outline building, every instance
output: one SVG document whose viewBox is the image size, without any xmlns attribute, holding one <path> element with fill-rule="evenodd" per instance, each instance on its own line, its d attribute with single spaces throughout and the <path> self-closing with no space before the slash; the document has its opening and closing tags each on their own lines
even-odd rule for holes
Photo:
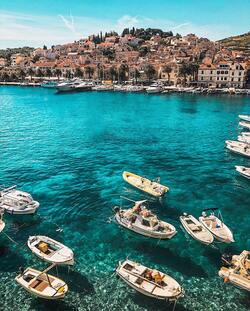
<svg viewBox="0 0 250 311">
<path fill-rule="evenodd" d="M 201 64 L 198 71 L 198 85 L 205 87 L 216 87 L 220 88 L 227 87 L 243 88 L 245 84 L 246 80 L 246 72 L 244 63 L 232 62 L 223 61 L 216 64 Z"/>
</svg>

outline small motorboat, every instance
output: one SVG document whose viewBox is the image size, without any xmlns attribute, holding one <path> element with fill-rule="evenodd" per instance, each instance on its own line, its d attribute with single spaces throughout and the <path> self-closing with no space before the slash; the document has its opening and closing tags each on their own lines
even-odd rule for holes
<svg viewBox="0 0 250 311">
<path fill-rule="evenodd" d="M 202 216 L 199 217 L 199 221 L 213 234 L 216 239 L 222 242 L 226 243 L 230 243 L 234 242 L 234 240 L 233 235 L 231 231 L 224 223 L 220 218 L 222 218 L 220 211 L 217 218 L 214 213 L 214 212 L 220 209 L 216 208 L 207 208 L 209 209 L 205 209 L 202 213 Z M 207 213 L 209 210 L 211 214 L 207 215 Z"/>
<path fill-rule="evenodd" d="M 44 81 L 41 85 L 41 87 L 46 88 L 56 88 L 58 84 L 57 82 L 53 81 Z"/>
<path fill-rule="evenodd" d="M 244 148 L 229 144 L 228 145 L 227 143 L 226 148 L 229 150 L 235 153 L 248 157 L 250 157 L 250 145 L 249 147 L 246 143 Z"/>
<path fill-rule="evenodd" d="M 240 255 L 226 256 L 224 255 L 222 258 L 224 265 L 219 271 L 219 276 L 224 279 L 225 284 L 226 283 L 231 283 L 241 289 L 248 290 L 246 291 L 250 292 L 250 272 L 249 274 L 250 268 L 250 251 L 244 250 Z"/>
<path fill-rule="evenodd" d="M 241 132 L 240 135 L 244 137 L 250 137 L 250 132 Z"/>
<path fill-rule="evenodd" d="M 25 215 L 26 214 L 34 214 L 38 208 L 39 207 L 39 203 L 38 202 L 33 200 L 32 196 L 29 193 L 22 191 L 16 189 L 16 186 L 12 186 L 12 187 L 0 189 L 0 208 L 4 209 L 7 212 L 11 214 Z"/>
<path fill-rule="evenodd" d="M 117 223 L 126 228 L 137 233 L 148 237 L 160 239 L 169 239 L 173 237 L 177 232 L 174 226 L 166 222 L 159 220 L 156 215 L 146 208 L 144 204 L 145 204 L 146 200 L 141 201 L 137 201 L 133 207 L 129 209 L 122 209 L 118 206 L 114 207 L 115 215 L 115 219 Z"/>
<path fill-rule="evenodd" d="M 156 83 L 153 84 L 146 88 L 146 92 L 149 94 L 153 94 L 160 93 L 163 91 L 163 88 L 159 85 Z"/>
<path fill-rule="evenodd" d="M 154 269 L 152 269 L 130 260 L 125 260 L 123 263 L 119 262 L 119 265 L 116 270 L 116 273 L 120 278 L 137 291 L 147 296 L 152 297 L 158 299 L 169 301 L 175 301 L 180 298 L 184 296 L 184 291 L 177 281 L 171 277 L 164 273 Z"/>
<path fill-rule="evenodd" d="M 243 121 L 239 122 L 239 125 L 244 128 L 246 128 L 250 130 L 250 123 Z"/>
<path fill-rule="evenodd" d="M 132 173 L 125 171 L 123 173 L 123 179 L 130 184 L 135 187 L 147 193 L 156 197 L 161 197 L 165 195 L 169 190 L 169 188 L 163 185 L 162 185 L 157 181 L 152 181 L 148 179 Z"/>
<path fill-rule="evenodd" d="M 248 179 L 250 179 L 250 168 L 242 166 L 235 166 L 237 172 L 238 172 L 244 177 Z"/>
<path fill-rule="evenodd" d="M 241 148 L 244 148 L 242 149 L 250 147 L 250 145 L 248 143 L 236 141 L 228 140 L 225 141 L 227 146 L 228 145 L 229 145 Z"/>
<path fill-rule="evenodd" d="M 196 218 L 191 215 L 186 215 L 188 214 L 184 213 L 183 216 L 180 216 L 180 220 L 184 228 L 187 232 L 189 234 L 196 240 L 204 244 L 208 245 L 212 243 L 214 239 L 213 235 L 210 232 L 210 231 L 205 228 Z"/>
<path fill-rule="evenodd" d="M 239 115 L 239 117 L 241 120 L 250 122 L 250 115 Z"/>
<path fill-rule="evenodd" d="M 21 271 L 21 273 L 14 279 L 30 293 L 38 297 L 52 300 L 64 298 L 64 297 L 68 290 L 68 287 L 66 283 L 60 279 L 54 276 L 47 274 L 48 270 L 49 270 L 55 266 L 53 265 L 43 271 L 36 270 L 32 268 L 28 267 L 27 269 Z"/>
<path fill-rule="evenodd" d="M 0 233 L 4 230 L 5 226 L 5 222 L 3 220 L 3 212 L 4 211 L 0 210 Z"/>
<path fill-rule="evenodd" d="M 58 264 L 73 265 L 74 263 L 74 255 L 72 250 L 66 246 L 61 243 L 50 238 L 46 236 L 36 235 L 38 236 L 30 236 L 27 242 L 28 246 L 33 253 L 40 258 L 48 262 Z"/>
<path fill-rule="evenodd" d="M 240 135 L 238 137 L 238 141 L 241 142 L 245 143 L 250 144 L 250 136 L 246 136 Z"/>
</svg>

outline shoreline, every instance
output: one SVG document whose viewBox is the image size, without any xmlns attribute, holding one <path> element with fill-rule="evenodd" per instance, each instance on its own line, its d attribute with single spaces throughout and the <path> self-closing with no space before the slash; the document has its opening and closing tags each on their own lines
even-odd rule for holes
<svg viewBox="0 0 250 311">
<path fill-rule="evenodd" d="M 213 89 L 194 87 L 184 87 L 166 86 L 166 87 L 162 89 L 162 91 L 150 94 L 148 95 L 163 95 L 175 93 L 195 94 L 204 95 L 243 95 L 250 96 L 250 89 L 235 89 L 234 93 L 230 89 L 222 88 L 217 88 Z M 0 86 L 10 86 L 33 87 L 42 87 L 42 83 L 28 82 L 30 83 L 24 82 L 0 82 Z M 138 92 L 134 92 L 130 90 L 123 89 L 119 90 L 110 89 L 109 92 L 133 93 L 144 93 L 148 94 L 146 91 L 146 86 L 142 91 Z M 90 92 L 104 92 L 101 90 L 92 90 L 91 88 Z M 62 94 L 65 93 L 75 93 L 74 89 L 70 92 L 61 92 Z M 84 91 L 77 91 L 80 92 L 86 92 Z M 119 85 L 123 86 L 125 85 L 121 84 Z M 55 91 L 55 88 L 51 88 L 54 89 Z M 115 84 L 118 85 L 120 84 Z"/>
</svg>

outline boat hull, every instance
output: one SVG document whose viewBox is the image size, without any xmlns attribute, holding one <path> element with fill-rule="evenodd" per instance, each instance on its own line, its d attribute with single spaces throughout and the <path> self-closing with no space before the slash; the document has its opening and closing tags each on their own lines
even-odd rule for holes
<svg viewBox="0 0 250 311">
<path fill-rule="evenodd" d="M 133 225 L 129 225 L 123 221 L 122 220 L 117 213 L 115 216 L 115 219 L 119 225 L 123 226 L 123 227 L 132 231 L 138 234 L 148 237 L 158 239 L 171 239 L 177 232 L 173 226 L 173 232 L 171 233 L 163 233 L 165 234 L 155 232 L 151 230 L 150 231 L 144 230 L 143 229 Z"/>
</svg>

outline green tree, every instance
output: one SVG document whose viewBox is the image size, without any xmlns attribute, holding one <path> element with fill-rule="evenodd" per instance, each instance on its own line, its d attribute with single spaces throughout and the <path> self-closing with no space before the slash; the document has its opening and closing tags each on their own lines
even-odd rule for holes
<svg viewBox="0 0 250 311">
<path fill-rule="evenodd" d="M 121 64 L 118 70 L 118 80 L 121 81 L 125 81 L 127 77 L 127 74 L 129 69 L 127 64 Z"/>
<path fill-rule="evenodd" d="M 45 73 L 46 77 L 49 77 L 49 79 L 52 75 L 52 70 L 49 68 L 47 68 Z"/>
<path fill-rule="evenodd" d="M 66 73 L 66 78 L 71 79 L 72 78 L 72 74 L 70 70 L 67 70 Z"/>
<path fill-rule="evenodd" d="M 15 73 L 11 73 L 10 78 L 11 81 L 16 81 L 18 78 L 16 74 Z"/>
<path fill-rule="evenodd" d="M 168 77 L 168 83 L 170 80 L 170 73 L 172 72 L 172 68 L 168 65 L 167 65 L 163 67 L 163 72 L 166 73 L 167 73 Z"/>
<path fill-rule="evenodd" d="M 144 69 L 145 74 L 149 82 L 155 77 L 156 73 L 156 71 L 153 65 L 149 64 L 148 63 Z"/>
<path fill-rule="evenodd" d="M 111 68 L 110 66 L 109 73 L 110 76 L 112 81 L 115 80 L 116 80 L 117 76 L 117 71 L 115 67 L 113 65 Z"/>
<path fill-rule="evenodd" d="M 37 76 L 39 77 L 43 77 L 44 75 L 43 69 L 42 71 L 40 68 L 37 70 Z"/>
<path fill-rule="evenodd" d="M 92 79 L 91 78 L 94 72 L 94 69 L 92 67 L 88 66 L 86 66 L 85 69 L 85 74 L 89 75 L 88 76 L 88 79 Z"/>
<path fill-rule="evenodd" d="M 78 66 L 75 71 L 74 76 L 79 78 L 83 77 L 83 72 L 82 71 Z"/>
<path fill-rule="evenodd" d="M 134 71 L 133 75 L 134 73 L 134 78 L 137 85 L 138 79 L 139 79 L 141 74 L 140 73 L 138 69 L 136 68 L 135 67 Z"/>
<path fill-rule="evenodd" d="M 32 60 L 33 63 L 37 63 L 35 62 L 39 61 L 40 57 L 37 55 L 35 55 Z"/>
<path fill-rule="evenodd" d="M 18 74 L 18 76 L 22 79 L 20 80 L 24 80 L 24 79 L 26 76 L 26 74 L 24 70 L 22 69 L 21 69 Z"/>
<path fill-rule="evenodd" d="M 54 72 L 54 73 L 56 77 L 57 75 L 58 81 L 62 73 L 60 69 L 58 68 L 56 68 Z"/>
<path fill-rule="evenodd" d="M 9 81 L 10 77 L 8 73 L 7 72 L 3 72 L 1 75 L 1 80 L 4 81 Z"/>
<path fill-rule="evenodd" d="M 33 69 L 30 67 L 28 70 L 28 75 L 29 75 L 31 79 L 31 81 L 34 75 L 35 74 Z"/>
</svg>

